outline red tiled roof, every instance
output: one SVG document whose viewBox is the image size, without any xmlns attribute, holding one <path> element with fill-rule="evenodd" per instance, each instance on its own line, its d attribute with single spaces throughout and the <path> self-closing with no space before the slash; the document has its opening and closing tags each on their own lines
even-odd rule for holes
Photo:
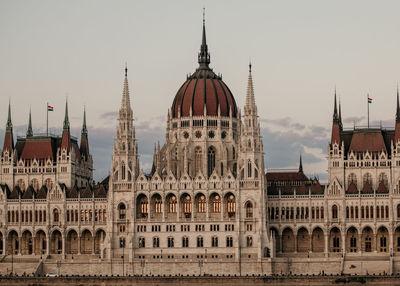
<svg viewBox="0 0 400 286">
<path fill-rule="evenodd" d="M 64 129 L 62 134 L 61 147 L 63 149 L 67 149 L 69 152 L 70 146 L 70 134 L 68 129 Z"/>
<path fill-rule="evenodd" d="M 35 193 L 35 191 L 31 185 L 30 185 L 25 191 L 22 196 L 22 199 L 32 199 Z"/>
<path fill-rule="evenodd" d="M 8 150 L 9 151 L 13 150 L 14 146 L 14 143 L 13 136 L 12 132 L 8 131 L 5 134 L 3 149 L 3 151 L 4 151 Z"/>
<path fill-rule="evenodd" d="M 367 130 L 363 132 L 355 132 L 352 137 L 351 142 L 349 149 L 349 151 L 360 152 L 365 152 L 367 151 L 372 152 L 376 152 L 387 151 L 386 148 L 384 140 L 381 131 L 374 131 L 372 132 Z"/>
<path fill-rule="evenodd" d="M 340 135 L 340 131 L 339 124 L 337 122 L 333 122 L 332 129 L 331 140 L 331 144 L 337 143 L 340 144 L 341 140 Z"/>
<path fill-rule="evenodd" d="M 47 188 L 44 184 L 40 189 L 37 194 L 37 197 L 35 198 L 40 199 L 46 199 L 47 197 Z"/>
<path fill-rule="evenodd" d="M 50 138 L 47 138 L 43 140 L 33 140 L 27 139 L 27 140 L 22 148 L 22 154 L 20 155 L 22 159 L 26 160 L 27 159 L 46 159 L 50 158 L 51 160 L 55 159 L 53 157 L 54 151 L 52 147 L 51 140 Z"/>
<path fill-rule="evenodd" d="M 267 181 L 307 181 L 308 179 L 304 174 L 303 172 L 268 172 L 267 171 L 266 176 Z"/>
</svg>

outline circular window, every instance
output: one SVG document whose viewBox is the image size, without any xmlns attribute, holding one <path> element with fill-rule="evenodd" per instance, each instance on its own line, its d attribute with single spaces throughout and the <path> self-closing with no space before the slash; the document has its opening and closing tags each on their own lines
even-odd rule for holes
<svg viewBox="0 0 400 286">
<path fill-rule="evenodd" d="M 188 132 L 184 132 L 183 135 L 185 139 L 188 139 L 189 137 L 189 133 Z"/>
<path fill-rule="evenodd" d="M 215 136 L 215 135 L 214 131 L 209 131 L 208 135 L 209 137 L 210 138 L 214 138 Z"/>
<path fill-rule="evenodd" d="M 225 139 L 227 135 L 226 131 L 223 131 L 221 135 L 222 139 Z"/>
<path fill-rule="evenodd" d="M 197 138 L 201 138 L 202 134 L 201 131 L 196 131 L 195 135 L 196 137 Z"/>
</svg>

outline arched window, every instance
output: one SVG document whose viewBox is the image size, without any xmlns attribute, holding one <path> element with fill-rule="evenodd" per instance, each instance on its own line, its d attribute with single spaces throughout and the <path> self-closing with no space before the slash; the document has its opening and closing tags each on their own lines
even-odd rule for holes
<svg viewBox="0 0 400 286">
<path fill-rule="evenodd" d="M 190 214 L 192 210 L 192 206 L 191 197 L 188 195 L 186 195 L 183 200 L 183 212 L 186 214 Z"/>
<path fill-rule="evenodd" d="M 228 196 L 227 201 L 227 209 L 228 215 L 229 217 L 233 217 L 235 216 L 236 208 L 236 204 L 234 194 L 233 196 L 232 194 Z"/>
<path fill-rule="evenodd" d="M 59 212 L 57 208 L 53 210 L 53 221 L 55 222 L 59 222 Z"/>
<path fill-rule="evenodd" d="M 253 216 L 253 206 L 251 202 L 247 202 L 246 205 L 246 218 L 252 218 Z"/>
<path fill-rule="evenodd" d="M 216 195 L 213 200 L 212 205 L 212 210 L 214 213 L 218 213 L 221 212 L 221 199 L 219 195 Z"/>
<path fill-rule="evenodd" d="M 380 173 L 379 176 L 379 182 L 382 182 L 387 189 L 388 187 L 388 178 L 386 174 L 384 173 Z"/>
<path fill-rule="evenodd" d="M 37 179 L 32 179 L 31 182 L 31 184 L 34 190 L 37 191 L 39 190 L 39 183 Z"/>
<path fill-rule="evenodd" d="M 357 185 L 357 178 L 355 174 L 353 173 L 351 173 L 348 177 L 348 184 L 349 186 L 352 182 L 356 187 Z"/>
<path fill-rule="evenodd" d="M 176 205 L 177 205 L 176 197 L 175 196 L 171 196 L 168 202 L 168 209 L 169 213 L 176 213 L 177 209 Z"/>
<path fill-rule="evenodd" d="M 125 180 L 126 176 L 125 170 L 126 172 L 125 168 L 126 170 L 125 165 L 125 164 L 126 163 L 122 162 L 121 167 L 121 179 L 124 180 Z"/>
<path fill-rule="evenodd" d="M 252 177 L 252 165 L 250 160 L 248 160 L 247 168 L 248 170 L 248 175 L 247 173 L 249 179 L 250 178 Z"/>
<path fill-rule="evenodd" d="M 197 174 L 201 171 L 201 167 L 203 165 L 201 164 L 202 158 L 202 152 L 200 147 L 196 147 L 195 152 L 195 175 Z"/>
<path fill-rule="evenodd" d="M 201 213 L 205 213 L 206 211 L 206 200 L 204 195 L 201 195 L 198 199 L 198 212 Z"/>
<path fill-rule="evenodd" d="M 208 170 L 208 177 L 210 177 L 215 167 L 215 149 L 214 147 L 210 147 L 208 150 L 208 158 L 207 162 Z"/>
<path fill-rule="evenodd" d="M 365 175 L 364 173 L 363 180 L 363 184 L 365 185 L 367 183 L 372 186 L 372 175 L 370 173 L 366 173 Z"/>
<path fill-rule="evenodd" d="M 124 220 L 122 219 L 126 219 L 126 207 L 124 203 L 120 203 L 118 207 L 119 213 L 119 219 Z"/>
</svg>

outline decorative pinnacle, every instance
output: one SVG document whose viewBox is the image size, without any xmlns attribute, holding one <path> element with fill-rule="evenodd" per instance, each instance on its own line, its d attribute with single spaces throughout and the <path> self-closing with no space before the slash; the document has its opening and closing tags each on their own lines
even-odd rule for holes
<svg viewBox="0 0 400 286">
<path fill-rule="evenodd" d="M 200 50 L 200 52 L 198 55 L 198 63 L 200 64 L 200 68 L 202 68 L 207 69 L 210 62 L 210 56 L 208 52 L 208 47 L 206 41 L 205 19 L 205 8 L 203 8 L 203 25 L 202 38 L 202 42 Z"/>
<path fill-rule="evenodd" d="M 302 159 L 301 153 L 300 153 L 299 168 L 299 172 L 303 172 Z"/>
<path fill-rule="evenodd" d="M 334 120 L 338 120 L 338 116 L 337 105 L 336 92 L 336 88 L 335 86 L 334 101 L 334 111 L 333 118 Z"/>
<path fill-rule="evenodd" d="M 396 116 L 396 122 L 400 122 L 400 112 L 399 97 L 399 88 L 397 85 L 397 101 Z"/>
<path fill-rule="evenodd" d="M 252 65 L 250 60 L 249 65 L 249 71 L 251 74 Z"/>
<path fill-rule="evenodd" d="M 127 77 L 128 68 L 127 67 L 127 63 L 125 63 L 125 77 Z"/>
<path fill-rule="evenodd" d="M 32 137 L 33 135 L 32 127 L 31 114 L 31 110 L 30 108 L 29 114 L 28 127 L 26 136 L 28 137 Z"/>
</svg>

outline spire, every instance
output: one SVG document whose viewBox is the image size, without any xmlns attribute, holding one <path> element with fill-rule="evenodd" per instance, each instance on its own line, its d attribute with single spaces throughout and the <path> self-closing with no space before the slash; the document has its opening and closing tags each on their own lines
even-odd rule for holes
<svg viewBox="0 0 400 286">
<path fill-rule="evenodd" d="M 9 150 L 7 151 L 12 151 L 14 147 L 13 143 L 13 134 L 11 116 L 11 107 L 10 102 L 9 100 L 8 112 L 8 116 L 6 126 L 6 131 L 4 139 L 3 151 Z"/>
<path fill-rule="evenodd" d="M 66 99 L 65 111 L 65 115 L 64 119 L 63 128 L 64 130 L 68 129 L 68 131 L 70 126 L 69 125 L 68 110 L 68 102 Z"/>
<path fill-rule="evenodd" d="M 300 153 L 299 168 L 299 172 L 303 172 L 302 159 L 301 153 Z"/>
<path fill-rule="evenodd" d="M 28 127 L 26 135 L 28 137 L 32 137 L 33 135 L 32 127 L 31 114 L 31 109 L 29 112 L 29 116 Z"/>
<path fill-rule="evenodd" d="M 86 118 L 86 108 L 84 107 L 83 123 L 82 128 L 81 134 L 83 135 L 87 135 L 87 131 Z"/>
<path fill-rule="evenodd" d="M 6 129 L 7 131 L 12 130 L 11 112 L 10 102 L 9 100 L 8 112 L 8 116 L 7 120 Z"/>
<path fill-rule="evenodd" d="M 335 86 L 334 101 L 334 110 L 333 119 L 334 121 L 338 121 L 339 120 L 338 116 L 337 105 L 336 92 L 336 88 Z"/>
<path fill-rule="evenodd" d="M 130 99 L 129 94 L 128 77 L 128 69 L 126 64 L 125 69 L 125 75 L 124 82 L 123 93 L 121 109 L 130 109 Z"/>
<path fill-rule="evenodd" d="M 397 98 L 396 111 L 396 115 L 395 132 L 395 138 L 394 143 L 397 144 L 400 140 L 400 114 L 399 97 L 399 89 L 397 86 Z"/>
<path fill-rule="evenodd" d="M 209 68 L 210 58 L 210 56 L 208 52 L 208 47 L 206 42 L 206 38 L 205 19 L 205 8 L 203 8 L 203 22 L 202 39 L 202 43 L 200 48 L 200 52 L 198 55 L 198 63 L 200 64 L 200 68 L 207 69 Z"/>
<path fill-rule="evenodd" d="M 86 123 L 86 109 L 84 108 L 83 122 L 82 127 L 81 136 L 80 151 L 81 155 L 84 155 L 86 159 L 89 157 L 89 152 L 88 135 Z"/>
<path fill-rule="evenodd" d="M 246 114 L 246 111 L 254 110 L 256 109 L 254 93 L 254 87 L 253 82 L 251 68 L 252 68 L 251 61 L 249 64 L 249 71 L 248 82 L 246 99 L 245 110 L 246 108 L 245 112 Z"/>
</svg>

